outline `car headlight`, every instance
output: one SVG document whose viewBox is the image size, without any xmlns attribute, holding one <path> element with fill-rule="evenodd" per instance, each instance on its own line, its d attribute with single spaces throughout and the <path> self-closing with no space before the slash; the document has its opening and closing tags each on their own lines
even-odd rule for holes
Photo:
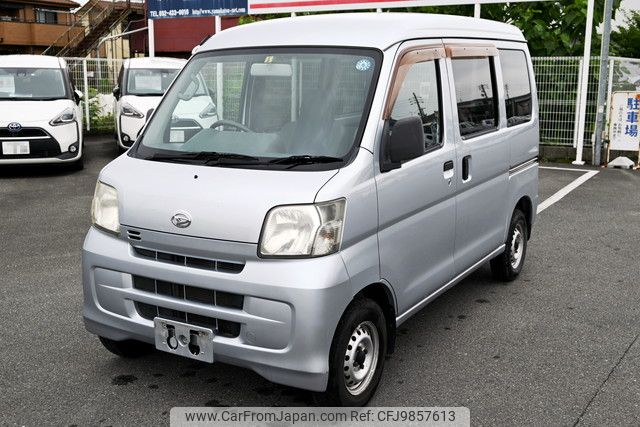
<svg viewBox="0 0 640 427">
<path fill-rule="evenodd" d="M 97 227 L 106 231 L 117 234 L 120 232 L 118 203 L 117 190 L 111 186 L 98 181 L 96 185 L 93 199 L 91 207 L 91 216 L 92 224 Z"/>
<path fill-rule="evenodd" d="M 340 248 L 346 203 L 345 198 L 333 201 L 313 204 L 278 206 L 273 208 L 267 213 L 260 238 L 259 253 L 261 257 L 316 257 L 336 253 Z"/>
<path fill-rule="evenodd" d="M 71 108 L 67 108 L 48 123 L 52 126 L 57 126 L 66 124 L 74 122 L 76 119 L 75 109 Z"/>
<path fill-rule="evenodd" d="M 217 112 L 217 110 L 214 104 L 210 103 L 200 112 L 199 117 L 205 119 L 203 118 L 208 118 L 216 116 Z"/>
<path fill-rule="evenodd" d="M 144 117 L 144 114 L 139 111 L 128 103 L 123 103 L 120 110 L 122 115 L 131 117 L 142 118 Z"/>
</svg>

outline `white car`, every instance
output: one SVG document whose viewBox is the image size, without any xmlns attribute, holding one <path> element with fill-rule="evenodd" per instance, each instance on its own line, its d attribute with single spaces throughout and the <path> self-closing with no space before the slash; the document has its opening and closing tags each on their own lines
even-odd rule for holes
<svg viewBox="0 0 640 427">
<path fill-rule="evenodd" d="M 82 110 L 79 105 L 83 96 L 82 92 L 76 90 L 70 78 L 66 62 L 61 58 L 37 55 L 7 55 L 1 57 L 0 64 L 0 164 L 51 163 L 67 163 L 80 170 L 83 166 L 83 133 Z"/>
<path fill-rule="evenodd" d="M 140 131 L 146 122 L 148 117 L 158 105 L 164 93 L 187 60 L 156 57 L 154 58 L 133 58 L 125 60 L 119 74 L 118 83 L 113 92 L 115 98 L 114 113 L 117 145 L 121 151 L 128 149 L 135 141 Z M 203 89 L 195 92 L 196 102 L 183 103 L 187 108 L 178 109 L 172 137 L 176 143 L 183 143 L 189 136 L 214 123 L 218 119 L 215 105 L 210 94 Z M 198 88 L 207 88 L 199 76 Z"/>
</svg>

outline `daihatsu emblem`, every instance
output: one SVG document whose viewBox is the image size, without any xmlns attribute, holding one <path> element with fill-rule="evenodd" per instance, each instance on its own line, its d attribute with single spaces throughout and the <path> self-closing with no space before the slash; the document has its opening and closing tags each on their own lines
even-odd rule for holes
<svg viewBox="0 0 640 427">
<path fill-rule="evenodd" d="M 192 221 L 190 216 L 188 213 L 184 212 L 178 212 L 172 216 L 171 221 L 173 225 L 179 228 L 185 228 L 189 227 Z"/>
<path fill-rule="evenodd" d="M 8 124 L 8 130 L 11 132 L 19 132 L 22 128 L 21 124 L 16 122 L 13 122 Z"/>
</svg>

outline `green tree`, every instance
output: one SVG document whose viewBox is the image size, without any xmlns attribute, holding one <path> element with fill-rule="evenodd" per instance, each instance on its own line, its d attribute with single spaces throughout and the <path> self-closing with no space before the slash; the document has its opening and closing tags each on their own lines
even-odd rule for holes
<svg viewBox="0 0 640 427">
<path fill-rule="evenodd" d="M 587 11 L 587 0 L 561 0 L 559 1 L 492 4 L 482 4 L 481 13 L 482 18 L 513 24 L 522 30 L 528 42 L 532 56 L 575 56 L 582 55 L 584 47 L 585 26 Z M 473 5 L 464 5 L 462 6 L 440 6 L 412 8 L 406 10 L 419 12 L 453 14 L 468 16 L 473 16 Z M 600 38 L 596 31 L 603 19 L 604 0 L 595 0 L 592 53 L 598 55 L 600 47 Z M 614 0 L 613 7 L 614 14 L 620 5 L 620 0 Z"/>
<path fill-rule="evenodd" d="M 635 11 L 626 15 L 625 26 L 617 28 L 614 32 L 611 33 L 611 43 L 610 47 L 612 55 L 625 57 L 640 58 L 640 12 Z"/>
</svg>

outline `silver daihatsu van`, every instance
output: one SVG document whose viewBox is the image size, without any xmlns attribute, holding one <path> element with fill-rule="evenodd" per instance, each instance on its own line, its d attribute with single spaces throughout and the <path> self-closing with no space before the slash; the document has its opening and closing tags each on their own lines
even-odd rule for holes
<svg viewBox="0 0 640 427">
<path fill-rule="evenodd" d="M 535 82 L 526 42 L 517 27 L 471 18 L 417 14 L 370 13 L 308 16 L 267 21 L 226 30 L 201 45 L 174 81 L 132 148 L 100 171 L 92 206 L 92 224 L 83 246 L 84 322 L 110 352 L 126 357 L 139 356 L 153 349 L 207 362 L 222 362 L 246 367 L 275 382 L 314 391 L 330 403 L 353 406 L 366 404 L 378 385 L 387 353 L 393 351 L 396 327 L 487 261 L 498 280 L 512 281 L 522 270 L 538 202 L 537 163 L 539 134 Z M 184 133 L 179 113 L 202 92 L 218 100 L 216 122 Z"/>
</svg>

